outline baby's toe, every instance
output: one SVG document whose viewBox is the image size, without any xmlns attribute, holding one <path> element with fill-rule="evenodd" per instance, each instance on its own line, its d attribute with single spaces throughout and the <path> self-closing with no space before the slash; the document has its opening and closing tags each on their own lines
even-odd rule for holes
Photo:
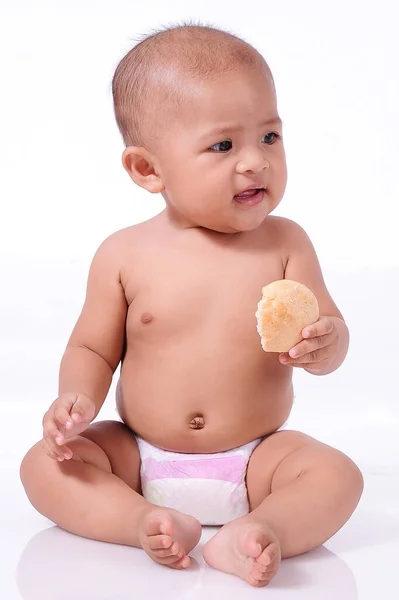
<svg viewBox="0 0 399 600">
<path fill-rule="evenodd" d="M 171 567 L 173 568 L 177 568 L 176 565 L 178 564 L 182 557 L 170 556 L 164 557 L 152 556 L 153 560 L 159 564 L 163 566 Z"/>
<path fill-rule="evenodd" d="M 148 536 L 148 546 L 150 550 L 156 550 L 167 549 L 171 548 L 173 542 L 170 536 L 164 535 L 160 535 Z"/>
<path fill-rule="evenodd" d="M 278 568 L 280 560 L 279 549 L 275 544 L 270 544 L 254 561 L 250 574 L 252 578 L 258 582 L 257 585 L 262 586 L 268 584 L 275 574 Z"/>
<path fill-rule="evenodd" d="M 249 583 L 253 586 L 258 587 L 262 587 L 268 584 L 272 579 L 274 574 L 274 570 L 272 571 L 267 566 L 254 565 L 249 574 L 247 579 Z"/>
<path fill-rule="evenodd" d="M 159 513 L 153 512 L 146 520 L 143 525 L 144 533 L 148 536 L 166 535 L 170 535 L 172 528 L 172 518 L 166 513 Z"/>
<path fill-rule="evenodd" d="M 176 558 L 180 558 L 184 555 L 183 551 L 175 541 L 170 547 L 165 549 L 166 548 L 156 549 L 152 550 L 153 554 L 159 558 L 169 557 L 173 557 L 176 561 Z"/>
<path fill-rule="evenodd" d="M 191 558 L 187 555 L 185 555 L 181 557 L 179 556 L 178 560 L 173 564 L 173 568 L 178 569 L 185 569 L 189 567 L 191 563 Z"/>
<path fill-rule="evenodd" d="M 269 568 L 269 566 L 260 564 L 261 563 L 254 562 L 253 566 L 251 570 L 255 575 L 261 575 L 265 573 Z"/>
<path fill-rule="evenodd" d="M 248 576 L 247 580 L 250 585 L 254 587 L 262 587 L 268 585 L 269 581 L 269 579 L 263 579 L 264 576 L 256 575 L 252 574 Z"/>
<path fill-rule="evenodd" d="M 164 556 L 160 556 L 154 553 L 154 559 L 161 564 L 165 566 L 171 567 L 175 569 L 183 569 L 190 565 L 190 558 L 186 555 L 185 555 L 183 551 L 179 551 L 178 553 L 174 555 Z"/>
<path fill-rule="evenodd" d="M 270 543 L 261 553 L 255 560 L 256 564 L 262 566 L 269 566 L 279 555 L 279 549 L 276 543 Z"/>
</svg>

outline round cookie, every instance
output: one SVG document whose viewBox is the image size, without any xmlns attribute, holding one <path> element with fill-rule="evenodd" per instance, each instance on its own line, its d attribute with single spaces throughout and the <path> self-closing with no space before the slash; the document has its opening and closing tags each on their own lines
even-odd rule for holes
<svg viewBox="0 0 399 600">
<path fill-rule="evenodd" d="M 257 324 L 257 330 L 261 338 L 261 344 L 264 351 L 269 352 L 287 352 L 303 339 L 301 333 L 304 327 L 317 321 L 319 317 L 319 309 L 317 300 L 313 293 L 303 284 L 289 280 L 278 280 L 262 288 L 262 298 L 259 302 L 256 314 Z"/>
</svg>

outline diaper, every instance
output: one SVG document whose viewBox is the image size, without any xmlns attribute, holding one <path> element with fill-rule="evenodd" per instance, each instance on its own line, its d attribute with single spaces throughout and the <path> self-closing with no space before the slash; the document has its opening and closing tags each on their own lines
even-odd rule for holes
<svg viewBox="0 0 399 600">
<path fill-rule="evenodd" d="M 136 437 L 141 459 L 141 483 L 143 495 L 149 502 L 159 506 L 172 508 L 195 517 L 203 525 L 222 525 L 248 513 L 249 507 L 245 480 L 247 467 L 250 456 L 262 439 L 255 440 L 236 449 L 214 454 L 184 454 L 162 450 L 150 444 L 139 437 Z"/>
</svg>

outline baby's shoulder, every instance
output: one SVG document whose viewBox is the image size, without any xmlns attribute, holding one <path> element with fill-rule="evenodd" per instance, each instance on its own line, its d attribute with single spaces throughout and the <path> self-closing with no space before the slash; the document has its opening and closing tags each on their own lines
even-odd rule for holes
<svg viewBox="0 0 399 600">
<path fill-rule="evenodd" d="M 130 252 L 136 248 L 143 240 L 148 239 L 148 234 L 151 227 L 148 220 L 145 222 L 126 227 L 116 231 L 108 236 L 100 245 L 104 252 L 114 253 L 123 255 L 126 251 Z"/>
<path fill-rule="evenodd" d="M 287 246 L 291 247 L 303 243 L 304 240 L 307 239 L 307 235 L 303 228 L 296 222 L 287 218 L 278 216 L 270 215 L 265 221 L 265 232 L 269 237 L 272 236 L 275 242 L 279 242 Z"/>
<path fill-rule="evenodd" d="M 130 263 L 136 254 L 140 252 L 140 247 L 145 239 L 148 237 L 147 223 L 140 223 L 116 231 L 103 240 L 97 249 L 92 262 L 99 264 L 112 265 L 114 269 L 121 270 L 126 263 Z"/>
</svg>

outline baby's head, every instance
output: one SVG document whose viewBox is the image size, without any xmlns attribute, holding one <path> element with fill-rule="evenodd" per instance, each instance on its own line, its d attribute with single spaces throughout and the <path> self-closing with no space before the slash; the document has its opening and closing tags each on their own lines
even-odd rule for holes
<svg viewBox="0 0 399 600">
<path fill-rule="evenodd" d="M 125 56 L 117 67 L 113 81 L 115 116 L 126 146 L 123 156 L 124 167 L 136 183 L 151 192 L 163 194 L 171 217 L 184 227 L 201 227 L 227 233 L 256 229 L 281 200 L 286 186 L 286 167 L 273 78 L 264 58 L 249 44 L 230 34 L 214 28 L 192 25 L 184 25 L 166 29 L 146 37 Z M 236 196 L 250 187 L 266 189 L 253 197 L 249 191 L 246 196 Z"/>
</svg>

